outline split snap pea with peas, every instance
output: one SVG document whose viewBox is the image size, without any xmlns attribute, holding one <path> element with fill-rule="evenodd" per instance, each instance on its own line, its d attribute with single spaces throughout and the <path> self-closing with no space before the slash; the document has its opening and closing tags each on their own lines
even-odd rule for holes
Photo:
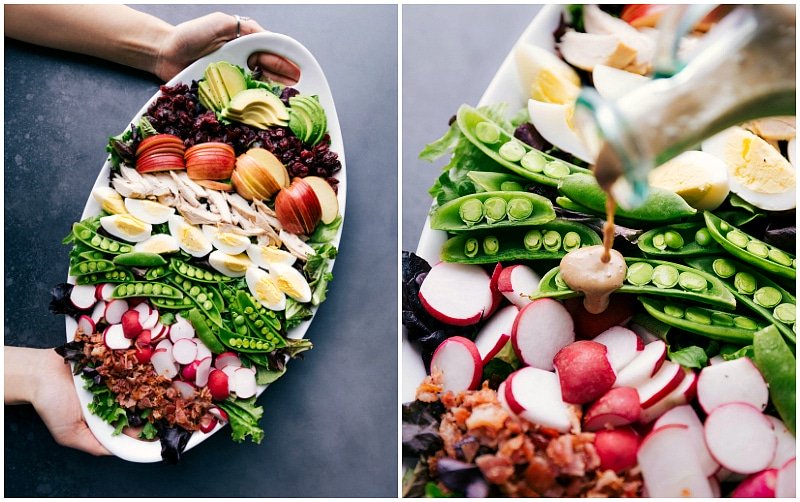
<svg viewBox="0 0 800 502">
<path fill-rule="evenodd" d="M 648 256 L 669 258 L 674 257 L 692 256 L 718 254 L 723 250 L 714 240 L 703 222 L 691 222 L 664 226 L 647 231 L 638 238 L 637 243 L 638 248 Z"/>
<path fill-rule="evenodd" d="M 482 192 L 457 198 L 438 207 L 432 212 L 430 220 L 431 228 L 453 232 L 460 232 L 500 227 L 537 225 L 551 221 L 555 218 L 555 212 L 549 200 L 544 197 L 526 192 Z"/>
</svg>

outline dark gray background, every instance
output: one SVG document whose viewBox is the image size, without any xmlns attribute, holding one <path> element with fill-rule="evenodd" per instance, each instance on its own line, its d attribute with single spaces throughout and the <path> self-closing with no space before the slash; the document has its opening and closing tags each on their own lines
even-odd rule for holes
<svg viewBox="0 0 800 502">
<path fill-rule="evenodd" d="M 322 305 L 307 336 L 316 344 L 303 360 L 290 363 L 290 371 L 258 399 L 266 411 L 261 423 L 267 435 L 262 445 L 232 443 L 227 428 L 187 454 L 179 466 L 129 463 L 115 458 L 97 458 L 56 445 L 30 406 L 5 407 L 5 496 L 185 497 L 264 496 L 397 496 L 397 297 L 396 293 L 397 25 L 397 6 L 144 6 L 138 7 L 174 24 L 217 10 L 251 16 L 268 30 L 285 33 L 299 40 L 316 56 L 327 76 L 338 111 L 346 152 L 348 176 L 348 203 L 341 248 L 327 302 Z M 65 342 L 63 319 L 47 313 L 50 287 L 65 280 L 69 248 L 59 243 L 79 216 L 104 159 L 107 137 L 123 130 L 132 116 L 158 88 L 156 77 L 98 60 L 35 47 L 5 39 L 5 344 L 48 348 Z"/>
<path fill-rule="evenodd" d="M 403 200 L 402 249 L 415 251 L 432 200 L 427 192 L 448 160 L 444 158 L 434 163 L 418 160 L 418 154 L 426 144 L 437 139 L 447 131 L 449 119 L 454 115 L 461 104 L 476 104 L 514 44 L 542 6 L 535 5 L 403 5 L 403 133 L 402 166 Z"/>
</svg>

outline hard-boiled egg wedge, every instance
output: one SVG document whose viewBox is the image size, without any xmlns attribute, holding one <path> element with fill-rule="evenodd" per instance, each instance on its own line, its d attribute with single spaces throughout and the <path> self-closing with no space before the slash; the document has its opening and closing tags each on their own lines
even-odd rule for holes
<svg viewBox="0 0 800 502">
<path fill-rule="evenodd" d="M 249 258 L 245 254 L 230 255 L 218 250 L 214 250 L 209 256 L 208 260 L 210 265 L 216 270 L 229 277 L 243 277 L 249 267 L 253 265 Z"/>
<path fill-rule="evenodd" d="M 106 186 L 100 186 L 102 187 L 97 187 L 92 190 L 92 195 L 94 198 L 100 205 L 103 210 L 111 214 L 124 214 L 128 212 L 124 204 L 121 196 L 117 191 L 110 187 Z"/>
<path fill-rule="evenodd" d="M 302 274 L 296 269 L 287 265 L 274 263 L 270 268 L 270 275 L 274 280 L 280 290 L 288 296 L 301 303 L 305 303 L 311 301 L 311 291 L 310 286 Z"/>
<path fill-rule="evenodd" d="M 164 254 L 177 252 L 180 249 L 178 241 L 172 236 L 168 234 L 155 234 L 146 240 L 138 243 L 134 246 L 134 250 L 138 252 L 146 252 L 160 254 Z"/>
<path fill-rule="evenodd" d="M 791 163 L 766 141 L 754 134 L 740 127 L 732 127 L 704 141 L 702 145 L 702 150 L 722 160 L 726 164 L 730 179 L 730 189 L 746 201 L 762 209 L 776 211 L 792 209 L 796 207 L 796 173 Z"/>
<path fill-rule="evenodd" d="M 596 65 L 593 70 L 592 75 L 593 83 L 598 93 L 604 98 L 610 100 L 614 100 L 628 94 L 650 80 L 648 78 L 638 74 L 604 65 Z"/>
<path fill-rule="evenodd" d="M 136 218 L 129 214 L 117 214 L 109 216 L 100 217 L 100 225 L 111 235 L 128 242 L 141 242 L 151 237 L 152 227 L 153 226 Z"/>
<path fill-rule="evenodd" d="M 202 229 L 204 234 L 211 242 L 215 248 L 229 255 L 237 255 L 242 253 L 252 244 L 248 237 L 230 232 L 221 231 L 218 227 L 211 225 L 203 225 Z"/>
<path fill-rule="evenodd" d="M 290 253 L 274 246 L 268 246 L 252 244 L 247 249 L 247 254 L 253 263 L 265 269 L 269 270 L 272 264 L 283 264 L 289 266 L 293 265 L 297 258 Z"/>
<path fill-rule="evenodd" d="M 686 151 L 650 172 L 648 179 L 650 185 L 672 191 L 683 197 L 689 205 L 699 210 L 711 210 L 715 209 L 724 202 L 729 193 L 728 171 L 725 163 L 710 154 L 699 151 Z"/>
<path fill-rule="evenodd" d="M 267 309 L 278 311 L 284 310 L 286 306 L 286 295 L 279 289 L 276 281 L 265 271 L 254 266 L 247 269 L 245 276 L 246 283 L 251 294 Z"/>
<path fill-rule="evenodd" d="M 212 251 L 212 244 L 203 233 L 201 229 L 188 223 L 181 215 L 174 215 L 169 217 L 168 221 L 170 234 L 178 241 L 181 250 L 195 257 L 203 257 Z"/>
<path fill-rule="evenodd" d="M 578 134 L 572 122 L 574 104 L 562 104 L 546 103 L 530 99 L 528 103 L 528 109 L 531 122 L 544 139 L 560 149 L 569 153 L 586 162 L 593 163 L 594 158 Z"/>
<path fill-rule="evenodd" d="M 580 79 L 576 71 L 554 54 L 543 48 L 524 43 L 518 45 L 515 51 L 515 58 L 522 87 L 530 92 L 529 97 L 541 102 L 564 104 L 574 102 L 580 91 Z"/>
<path fill-rule="evenodd" d="M 130 214 L 143 221 L 152 224 L 159 224 L 166 223 L 170 217 L 175 213 L 175 209 L 155 201 L 144 199 L 125 198 L 124 202 L 125 206 Z"/>
</svg>

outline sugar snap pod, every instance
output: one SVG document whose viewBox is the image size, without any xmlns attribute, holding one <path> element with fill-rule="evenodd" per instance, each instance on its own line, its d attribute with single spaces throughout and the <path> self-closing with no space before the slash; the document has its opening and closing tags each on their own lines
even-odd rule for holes
<svg viewBox="0 0 800 502">
<path fill-rule="evenodd" d="M 483 192 L 459 197 L 436 208 L 431 215 L 430 222 L 431 228 L 453 232 L 461 232 L 471 230 L 517 226 L 528 226 L 542 224 L 555 219 L 555 212 L 550 201 L 544 197 L 526 192 Z"/>
<path fill-rule="evenodd" d="M 665 258 L 716 254 L 720 253 L 721 248 L 712 238 L 705 224 L 701 222 L 691 222 L 664 226 L 649 230 L 640 236 L 636 243 L 639 249 L 648 256 Z"/>
</svg>

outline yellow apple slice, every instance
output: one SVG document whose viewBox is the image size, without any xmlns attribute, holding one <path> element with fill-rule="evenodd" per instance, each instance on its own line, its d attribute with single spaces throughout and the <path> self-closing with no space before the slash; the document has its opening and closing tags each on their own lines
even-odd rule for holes
<svg viewBox="0 0 800 502">
<path fill-rule="evenodd" d="M 337 217 L 339 210 L 337 195 L 327 181 L 322 178 L 314 176 L 308 176 L 302 179 L 311 187 L 318 199 L 321 209 L 321 220 L 325 225 L 330 223 Z"/>
</svg>

